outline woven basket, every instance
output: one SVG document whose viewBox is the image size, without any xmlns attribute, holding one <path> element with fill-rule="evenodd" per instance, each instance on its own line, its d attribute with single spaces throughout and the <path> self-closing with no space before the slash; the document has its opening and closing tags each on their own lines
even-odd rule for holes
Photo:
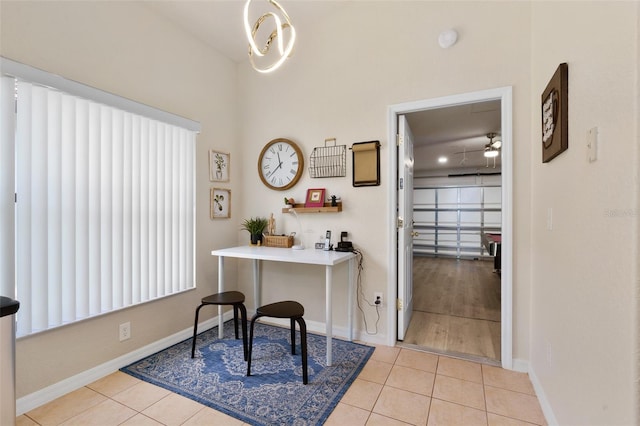
<svg viewBox="0 0 640 426">
<path fill-rule="evenodd" d="M 293 236 L 278 236 L 264 235 L 264 246 L 270 247 L 289 248 L 293 246 Z"/>
</svg>

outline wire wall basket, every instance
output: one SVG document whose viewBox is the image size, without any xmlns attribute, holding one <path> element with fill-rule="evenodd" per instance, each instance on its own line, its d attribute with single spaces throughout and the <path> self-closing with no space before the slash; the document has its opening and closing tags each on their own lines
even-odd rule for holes
<svg viewBox="0 0 640 426">
<path fill-rule="evenodd" d="M 346 145 L 337 145 L 336 138 L 325 139 L 325 147 L 315 147 L 310 157 L 309 173 L 311 178 L 343 177 L 346 176 Z M 332 142 L 333 146 L 326 146 Z"/>
</svg>

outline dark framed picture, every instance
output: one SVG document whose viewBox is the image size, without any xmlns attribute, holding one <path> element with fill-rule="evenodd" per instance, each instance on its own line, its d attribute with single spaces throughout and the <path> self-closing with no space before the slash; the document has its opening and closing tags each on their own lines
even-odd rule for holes
<svg viewBox="0 0 640 426">
<path fill-rule="evenodd" d="M 320 188 L 318 189 L 308 189 L 306 198 L 305 203 L 305 207 L 324 207 L 324 202 L 325 188 Z"/>
<path fill-rule="evenodd" d="M 561 153 L 568 149 L 568 64 L 562 63 L 558 67 L 541 96 L 542 120 L 542 161 L 545 163 L 550 161 Z"/>
<path fill-rule="evenodd" d="M 354 187 L 369 186 L 380 186 L 380 141 L 374 141 L 360 142 L 352 144 L 352 158 L 353 162 L 352 173 L 352 181 Z"/>
</svg>

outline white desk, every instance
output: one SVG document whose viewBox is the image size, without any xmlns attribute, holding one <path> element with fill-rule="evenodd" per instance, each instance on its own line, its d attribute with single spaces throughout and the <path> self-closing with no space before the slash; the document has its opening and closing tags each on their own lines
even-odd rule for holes
<svg viewBox="0 0 640 426">
<path fill-rule="evenodd" d="M 349 340 L 353 340 L 352 323 L 353 299 L 353 274 L 355 255 L 350 252 L 327 251 L 312 249 L 296 250 L 290 249 L 247 245 L 237 247 L 214 250 L 210 253 L 218 258 L 218 292 L 224 291 L 224 258 L 228 257 L 248 259 L 252 259 L 255 309 L 260 306 L 260 293 L 261 283 L 260 260 L 270 261 L 317 265 L 325 265 L 326 307 L 325 319 L 326 325 L 327 353 L 327 366 L 332 365 L 332 270 L 333 266 L 349 260 L 348 273 L 348 320 Z M 219 314 L 219 337 L 223 338 L 223 322 L 220 307 Z"/>
</svg>

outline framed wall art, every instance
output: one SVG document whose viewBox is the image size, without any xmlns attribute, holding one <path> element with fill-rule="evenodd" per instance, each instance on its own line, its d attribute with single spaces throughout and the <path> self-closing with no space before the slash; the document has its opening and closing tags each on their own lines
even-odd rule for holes
<svg viewBox="0 0 640 426">
<path fill-rule="evenodd" d="M 324 202 L 325 188 L 320 189 L 308 189 L 306 198 L 305 203 L 305 207 L 324 207 Z"/>
<path fill-rule="evenodd" d="M 231 217 L 231 192 L 229 189 L 215 188 L 211 188 L 210 193 L 210 219 L 225 219 Z"/>
<path fill-rule="evenodd" d="M 230 174 L 230 154 L 213 150 L 209 150 L 210 181 L 215 182 L 228 182 Z"/>
<path fill-rule="evenodd" d="M 563 152 L 568 149 L 568 65 L 562 62 L 558 67 L 541 96 L 542 122 L 542 161 L 545 163 L 550 161 Z"/>
<path fill-rule="evenodd" d="M 369 141 L 367 142 L 361 142 L 352 144 L 352 159 L 353 163 L 352 170 L 352 183 L 354 187 L 367 186 L 376 186 L 380 185 L 380 141 Z"/>
</svg>

